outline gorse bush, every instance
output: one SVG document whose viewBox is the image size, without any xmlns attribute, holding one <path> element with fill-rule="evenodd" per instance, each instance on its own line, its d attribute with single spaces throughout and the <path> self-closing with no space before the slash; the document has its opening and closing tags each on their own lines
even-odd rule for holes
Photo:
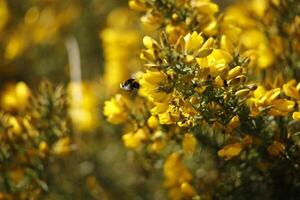
<svg viewBox="0 0 300 200">
<path fill-rule="evenodd" d="M 220 11 L 218 5 L 208 0 L 129 0 L 129 7 L 142 13 L 141 22 L 155 27 L 155 33 L 152 37 L 146 36 L 142 39 L 144 47 L 139 56 L 144 67 L 121 85 L 124 90 L 105 102 L 104 114 L 111 124 L 122 124 L 123 134 L 122 139 L 126 147 L 144 158 L 143 162 L 147 163 L 145 168 L 149 173 L 160 170 L 164 177 L 163 185 L 168 191 L 170 199 L 297 199 L 300 195 L 300 166 L 299 147 L 300 115 L 298 105 L 300 98 L 299 72 L 300 34 L 299 2 L 291 0 L 262 0 L 238 1 Z"/>
<path fill-rule="evenodd" d="M 48 165 L 71 151 L 71 128 L 67 113 L 67 104 L 64 92 L 62 87 L 55 88 L 46 81 L 40 86 L 39 91 L 36 95 L 31 94 L 29 90 L 25 84 L 21 82 L 10 88 L 16 92 L 6 93 L 2 99 L 6 99 L 7 108 L 10 112 L 1 112 L 0 117 L 0 167 L 1 171 L 0 186 L 0 199 L 37 199 L 42 192 L 48 191 L 47 181 L 49 174 L 47 174 L 48 170 Z M 12 103 L 14 98 L 16 98 L 17 107 Z M 24 102 L 24 108 L 20 107 Z"/>
<path fill-rule="evenodd" d="M 90 199 L 113 200 L 194 200 L 229 199 L 246 200 L 251 199 L 300 200 L 300 1 L 296 0 L 140 0 L 78 0 L 18 1 L 0 0 L 0 200 L 38 199 L 57 200 Z"/>
</svg>

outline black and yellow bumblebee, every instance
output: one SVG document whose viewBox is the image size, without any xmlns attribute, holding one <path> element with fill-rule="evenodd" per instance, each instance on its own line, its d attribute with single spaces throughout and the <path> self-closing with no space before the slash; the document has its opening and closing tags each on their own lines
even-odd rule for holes
<svg viewBox="0 0 300 200">
<path fill-rule="evenodd" d="M 129 79 L 125 81 L 120 84 L 120 88 L 126 91 L 130 91 L 137 90 L 140 88 L 140 85 L 136 79 L 132 78 Z"/>
</svg>

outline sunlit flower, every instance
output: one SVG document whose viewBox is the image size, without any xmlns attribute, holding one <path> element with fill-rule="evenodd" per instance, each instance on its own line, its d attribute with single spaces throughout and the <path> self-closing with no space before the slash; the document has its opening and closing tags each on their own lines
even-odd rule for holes
<svg viewBox="0 0 300 200">
<path fill-rule="evenodd" d="M 189 183 L 192 179 L 192 175 L 189 171 L 183 164 L 181 160 L 180 155 L 176 153 L 172 153 L 166 160 L 164 164 L 163 168 L 165 179 L 164 185 L 168 188 L 169 188 L 169 194 L 172 200 L 173 199 L 180 199 L 180 196 L 189 196 L 194 195 L 194 192 L 192 188 L 193 188 Z"/>
<path fill-rule="evenodd" d="M 295 102 L 290 100 L 278 98 L 281 92 L 281 88 L 276 88 L 269 91 L 267 91 L 261 86 L 260 86 L 255 90 L 254 95 L 254 97 L 249 99 L 249 101 L 251 105 L 252 113 L 253 116 L 257 116 L 262 111 L 268 111 L 268 114 L 275 116 L 285 116 L 294 109 Z"/>
<path fill-rule="evenodd" d="M 150 116 L 147 121 L 147 125 L 152 129 L 156 129 L 157 128 L 159 124 L 158 120 L 156 116 Z"/>
<path fill-rule="evenodd" d="M 192 134 L 188 133 L 184 135 L 183 138 L 182 144 L 183 150 L 185 154 L 191 154 L 195 152 L 197 145 L 197 140 Z"/>
<path fill-rule="evenodd" d="M 130 149 L 135 149 L 139 147 L 142 143 L 144 141 L 148 138 L 148 135 L 145 129 L 138 129 L 138 130 L 134 132 L 130 132 L 123 135 L 122 138 L 125 146 Z"/>
<path fill-rule="evenodd" d="M 229 122 L 227 126 L 228 131 L 230 134 L 231 131 L 239 126 L 240 122 L 239 115 L 238 117 L 237 115 L 233 117 Z"/>
<path fill-rule="evenodd" d="M 220 157 L 224 157 L 227 161 L 228 160 L 239 155 L 242 150 L 242 144 L 240 143 L 232 143 L 234 144 L 230 144 L 225 146 L 220 150 L 219 149 L 218 154 Z"/>
<path fill-rule="evenodd" d="M 60 139 L 53 145 L 52 149 L 53 153 L 60 156 L 64 156 L 70 153 L 71 149 L 70 147 L 71 143 L 70 144 L 70 139 L 69 137 L 65 137 Z"/>
<path fill-rule="evenodd" d="M 19 82 L 15 84 L 10 84 L 5 88 L 1 97 L 1 107 L 6 110 L 22 110 L 27 106 L 31 93 L 26 83 L 22 82 Z"/>
<path fill-rule="evenodd" d="M 123 122 L 127 119 L 128 115 L 126 112 L 126 101 L 127 101 L 124 96 L 117 94 L 119 95 L 117 95 L 109 101 L 106 101 L 104 106 L 104 110 L 103 112 L 105 116 L 106 116 L 108 121 L 114 124 L 119 124 Z"/>
</svg>

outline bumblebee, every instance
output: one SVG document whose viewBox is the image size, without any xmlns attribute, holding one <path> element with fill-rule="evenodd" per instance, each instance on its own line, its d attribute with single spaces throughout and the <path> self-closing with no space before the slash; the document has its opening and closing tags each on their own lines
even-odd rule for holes
<svg viewBox="0 0 300 200">
<path fill-rule="evenodd" d="M 130 91 L 137 90 L 140 88 L 140 85 L 136 79 L 131 78 L 125 81 L 120 84 L 120 88 L 126 91 Z"/>
</svg>

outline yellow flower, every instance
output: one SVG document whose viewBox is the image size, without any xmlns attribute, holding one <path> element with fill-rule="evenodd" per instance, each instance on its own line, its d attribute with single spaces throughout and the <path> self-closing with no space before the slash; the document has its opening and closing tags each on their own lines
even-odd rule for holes
<svg viewBox="0 0 300 200">
<path fill-rule="evenodd" d="M 251 110 L 251 116 L 255 117 L 259 115 L 260 114 L 260 110 L 259 106 L 260 108 L 259 101 L 260 99 L 266 92 L 265 88 L 263 86 L 259 85 L 255 91 L 253 92 L 253 96 L 247 100 L 247 104 L 250 106 Z"/>
<path fill-rule="evenodd" d="M 209 49 L 213 48 L 215 40 L 211 37 L 209 37 L 204 43 L 201 48 L 202 49 Z"/>
<path fill-rule="evenodd" d="M 145 36 L 143 39 L 143 43 L 146 48 L 151 49 L 153 48 L 154 44 L 156 44 L 156 41 L 150 37 L 149 36 Z"/>
<path fill-rule="evenodd" d="M 140 56 L 141 59 L 149 62 L 154 62 L 156 57 L 155 52 L 155 50 L 158 46 L 157 42 L 155 40 L 148 36 L 146 36 L 143 38 L 143 42 L 144 46 L 148 49 L 142 51 L 141 55 Z"/>
<path fill-rule="evenodd" d="M 125 146 L 130 149 L 135 149 L 139 147 L 142 143 L 144 141 L 148 138 L 148 135 L 145 129 L 140 128 L 135 132 L 131 132 L 124 134 L 122 138 Z"/>
<path fill-rule="evenodd" d="M 300 100 L 300 94 L 298 88 L 299 83 L 296 87 L 296 81 L 294 80 L 292 80 L 287 83 L 283 85 L 283 90 L 284 94 L 288 96 L 289 97 L 293 98 L 295 100 Z"/>
<path fill-rule="evenodd" d="M 252 117 L 253 116 L 258 116 L 261 110 L 267 109 L 269 111 L 267 112 L 269 115 L 278 116 L 285 116 L 294 109 L 295 103 L 295 102 L 290 100 L 284 99 L 278 99 L 278 98 L 281 93 L 281 89 L 279 88 L 271 89 L 270 91 L 266 91 L 262 86 L 258 86 L 258 87 L 254 92 L 254 97 L 250 98 L 248 103 L 250 104 Z M 285 90 L 287 90 L 286 87 Z"/>
<path fill-rule="evenodd" d="M 190 183 L 186 182 L 185 182 L 181 184 L 181 190 L 184 195 L 188 197 L 193 197 L 197 195 L 197 193 L 195 189 Z"/>
<path fill-rule="evenodd" d="M 220 157 L 224 157 L 227 161 L 228 160 L 234 157 L 239 155 L 242 150 L 242 144 L 240 143 L 233 143 L 235 144 L 231 144 L 224 146 L 220 151 L 219 149 L 218 154 Z"/>
<path fill-rule="evenodd" d="M 146 73 L 144 73 L 139 81 L 141 87 L 139 91 L 141 95 L 148 97 L 151 101 L 155 102 L 159 102 L 165 100 L 166 97 L 167 99 L 168 94 L 162 91 L 157 91 L 158 86 L 164 82 L 165 82 L 166 78 L 166 77 L 162 72 L 158 71 L 151 71 L 147 70 Z"/>
<path fill-rule="evenodd" d="M 159 122 L 156 116 L 152 116 L 150 117 L 149 117 L 147 121 L 147 125 L 152 129 L 153 129 L 153 130 L 157 128 L 159 124 Z"/>
<path fill-rule="evenodd" d="M 167 142 L 165 140 L 161 139 L 157 139 L 151 143 L 149 147 L 149 151 L 152 152 L 159 153 L 163 150 L 161 149 L 164 149 L 167 144 Z"/>
<path fill-rule="evenodd" d="M 269 0 L 250 0 L 248 6 L 249 9 L 251 9 L 251 11 L 259 17 L 262 18 L 264 15 L 266 11 L 268 6 Z"/>
<path fill-rule="evenodd" d="M 109 122 L 115 124 L 119 124 L 123 122 L 127 119 L 128 115 L 126 111 L 126 102 L 127 100 L 122 95 L 118 94 L 113 98 L 110 99 L 112 100 L 104 102 L 104 114 Z"/>
<path fill-rule="evenodd" d="M 197 139 L 192 135 L 194 134 L 188 133 L 186 134 L 185 134 L 183 138 L 182 145 L 184 153 L 188 155 L 189 154 L 193 154 L 195 152 L 197 144 Z"/>
<path fill-rule="evenodd" d="M 259 101 L 259 103 L 263 104 L 267 103 L 265 104 L 269 104 L 279 96 L 281 92 L 281 89 L 280 88 L 277 88 L 273 89 L 269 91 L 265 92 Z"/>
<path fill-rule="evenodd" d="M 235 128 L 239 126 L 240 122 L 239 116 L 237 115 L 233 117 L 228 124 L 227 127 L 228 132 L 230 132 L 234 130 Z"/>
<path fill-rule="evenodd" d="M 206 68 L 210 69 L 209 70 L 209 74 L 213 77 L 215 77 L 219 75 L 225 70 L 228 68 L 227 64 L 231 62 L 233 58 L 231 54 L 221 49 L 213 49 L 213 51 L 207 57 L 203 57 L 199 58 L 196 59 L 199 66 L 202 70 Z"/>
<path fill-rule="evenodd" d="M 10 84 L 5 87 L 4 92 L 4 93 L 1 98 L 1 104 L 2 108 L 9 111 L 14 110 L 24 110 L 27 105 L 31 94 L 30 90 L 26 84 L 27 83 L 21 82 L 16 83 L 18 84 Z"/>
<path fill-rule="evenodd" d="M 293 119 L 296 120 L 300 120 L 300 112 L 294 112 L 292 116 Z"/>
<path fill-rule="evenodd" d="M 52 149 L 53 153 L 60 156 L 64 156 L 68 154 L 69 154 L 70 150 L 71 150 L 70 145 L 70 138 L 68 137 L 64 137 L 60 139 L 53 145 Z"/>
<path fill-rule="evenodd" d="M 188 182 L 192 180 L 192 175 L 188 170 L 182 163 L 180 155 L 177 153 L 173 153 L 166 159 L 164 165 L 163 164 L 163 169 L 165 177 L 165 181 L 164 185 L 169 188 L 176 187 L 180 187 L 181 184 L 185 182 Z"/>
<path fill-rule="evenodd" d="M 163 113 L 158 115 L 160 124 L 173 124 L 174 122 L 172 120 L 169 112 L 165 112 Z"/>
<path fill-rule="evenodd" d="M 268 114 L 275 116 L 285 116 L 294 109 L 295 102 L 293 101 L 288 100 L 284 99 L 279 99 L 272 101 L 272 105 L 271 103 L 272 108 L 268 111 Z"/>
<path fill-rule="evenodd" d="M 196 8 L 201 14 L 208 15 L 212 15 L 219 11 L 219 8 L 217 4 L 207 1 L 196 1 L 192 2 L 194 7 L 196 7 Z"/>
<path fill-rule="evenodd" d="M 145 1 L 141 0 L 129 0 L 129 1 L 128 3 L 130 8 L 134 10 L 141 11 L 147 10 L 146 9 Z"/>
<path fill-rule="evenodd" d="M 185 53 L 190 54 L 194 52 L 195 51 L 200 49 L 202 45 L 204 40 L 202 36 L 195 31 L 192 34 L 188 33 L 185 37 L 184 35 L 185 47 Z"/>
<path fill-rule="evenodd" d="M 202 36 L 196 32 L 194 31 L 192 34 L 188 33 L 188 34 L 184 36 L 183 41 L 184 39 L 184 52 L 186 56 L 186 61 L 189 62 L 193 61 L 195 57 L 206 57 L 211 54 L 213 50 L 212 48 L 214 40 L 211 38 L 207 39 L 204 43 L 204 40 Z M 181 42 L 181 38 L 179 38 L 179 41 L 176 42 L 179 43 Z"/>
<path fill-rule="evenodd" d="M 39 143 L 39 151 L 42 153 L 44 153 L 48 151 L 49 149 L 49 148 L 48 144 L 44 141 L 43 141 Z"/>
<path fill-rule="evenodd" d="M 235 43 L 237 42 L 242 31 L 242 29 L 233 23 L 232 24 L 231 20 L 226 21 L 224 20 L 229 18 L 225 16 L 224 19 L 223 23 L 221 24 L 220 25 L 221 33 L 226 36 L 229 40 Z"/>
<path fill-rule="evenodd" d="M 146 96 L 151 102 L 153 102 L 154 106 L 151 110 L 151 114 L 154 115 L 158 115 L 160 124 L 171 124 L 173 123 L 169 114 L 171 111 L 169 107 L 169 103 L 171 96 L 172 95 L 163 91 L 158 91 L 158 87 L 166 81 L 166 75 L 163 73 L 159 71 L 151 71 L 147 70 L 139 81 L 141 87 L 139 91 L 142 96 Z"/>
<path fill-rule="evenodd" d="M 151 110 L 152 115 L 157 115 L 162 114 L 168 111 L 169 107 L 169 102 L 167 101 L 159 103 L 155 103 L 155 108 L 154 106 Z"/>
<path fill-rule="evenodd" d="M 208 36 L 213 36 L 217 34 L 218 28 L 218 24 L 216 19 L 212 18 L 211 17 L 211 21 L 207 24 L 205 24 L 202 28 L 203 33 Z"/>
<path fill-rule="evenodd" d="M 170 94 L 169 94 L 165 92 L 160 91 L 156 92 L 154 91 L 150 93 L 149 96 L 150 97 L 152 102 L 165 102 L 170 98 Z"/>
<path fill-rule="evenodd" d="M 242 1 L 242 3 L 238 3 L 237 5 L 231 6 L 225 11 L 224 16 L 220 22 L 221 32 L 223 34 L 235 44 L 240 45 L 243 47 L 240 52 L 240 55 L 244 57 L 249 57 L 251 60 L 249 66 L 257 67 L 262 69 L 266 68 L 270 66 L 274 63 L 275 59 L 275 52 L 272 51 L 271 43 L 271 39 L 266 35 L 263 29 L 259 26 L 260 22 L 257 17 L 254 17 L 254 15 L 261 16 L 265 13 L 266 5 L 267 5 L 265 0 L 250 0 L 249 4 L 251 6 L 246 5 L 246 1 Z M 222 38 L 221 43 L 222 45 Z"/>
<path fill-rule="evenodd" d="M 224 35 L 222 35 L 220 43 L 220 48 L 230 53 L 231 55 L 234 51 L 234 47 L 232 43 L 233 42 L 230 42 L 228 38 Z"/>
<path fill-rule="evenodd" d="M 10 125 L 11 129 L 15 135 L 16 134 L 19 135 L 21 133 L 22 129 L 22 128 L 16 117 L 12 116 L 8 116 L 8 124 Z"/>
</svg>

